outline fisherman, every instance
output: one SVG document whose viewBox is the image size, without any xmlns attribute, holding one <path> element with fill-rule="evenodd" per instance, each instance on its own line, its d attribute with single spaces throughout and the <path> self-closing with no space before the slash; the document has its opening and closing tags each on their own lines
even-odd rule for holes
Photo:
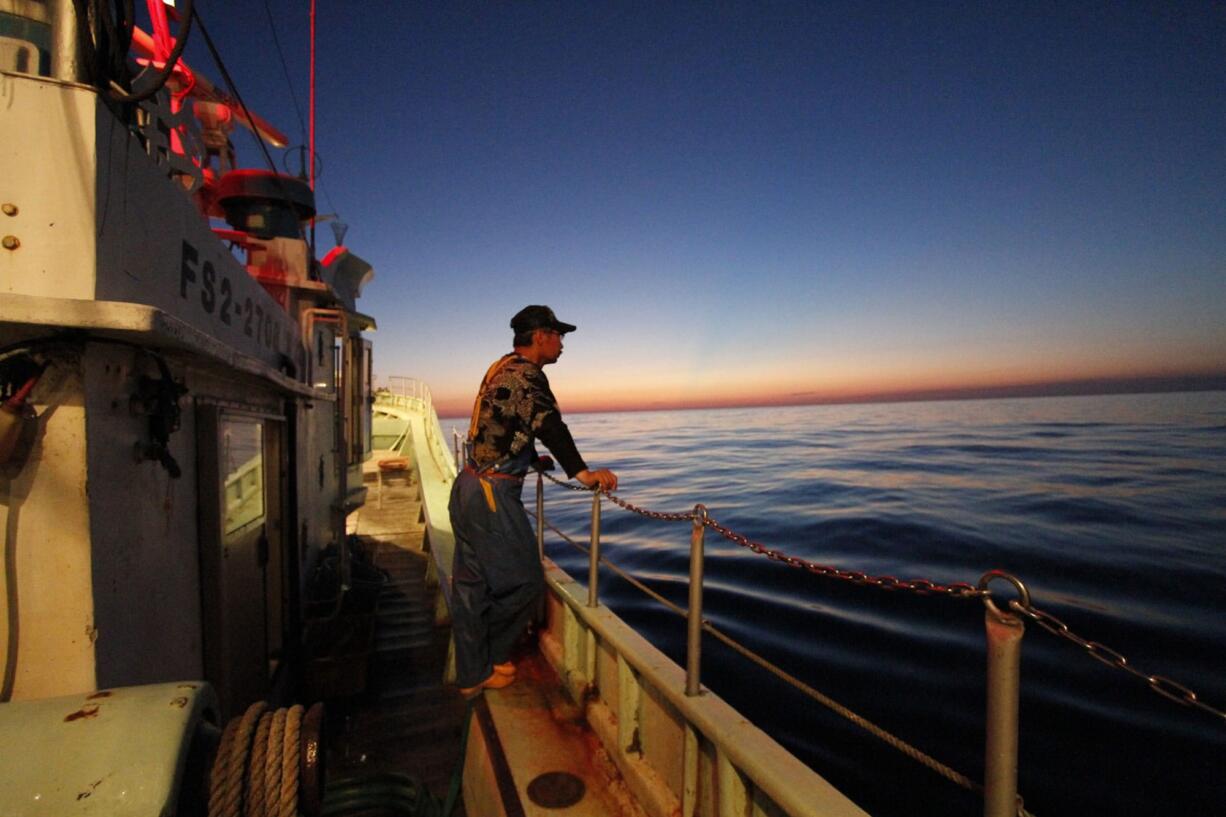
<svg viewBox="0 0 1226 817">
<path fill-rule="evenodd" d="M 511 649 L 533 618 L 545 581 L 534 533 L 524 510 L 521 497 L 524 475 L 538 462 L 535 439 L 543 441 L 568 475 L 589 488 L 616 490 L 618 477 L 608 469 L 589 470 L 562 418 L 543 368 L 557 361 L 563 350 L 563 336 L 577 327 L 558 320 L 549 306 L 530 305 L 511 318 L 514 351 L 494 362 L 486 373 L 475 400 L 469 434 L 469 458 L 452 489 L 449 508 L 455 538 L 452 620 L 456 649 L 456 682 L 466 697 L 513 683 L 516 669 L 510 659 Z"/>
</svg>

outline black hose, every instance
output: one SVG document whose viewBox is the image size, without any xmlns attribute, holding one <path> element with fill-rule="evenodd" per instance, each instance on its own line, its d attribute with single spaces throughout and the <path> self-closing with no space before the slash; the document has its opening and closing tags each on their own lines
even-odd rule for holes
<svg viewBox="0 0 1226 817">
<path fill-rule="evenodd" d="M 329 783 L 323 801 L 320 817 L 347 817 L 352 814 L 367 817 L 450 817 L 459 799 L 468 740 L 475 702 L 471 701 L 467 705 L 461 736 L 458 765 L 452 776 L 446 801 L 443 802 L 432 796 L 421 782 L 410 775 L 396 772 L 384 772 Z"/>
<path fill-rule="evenodd" d="M 193 21 L 194 0 L 182 0 L 183 7 L 180 12 L 180 25 L 175 44 L 167 58 L 165 65 L 155 81 L 154 86 L 139 93 L 124 92 L 113 88 L 109 89 L 110 99 L 120 103 L 137 103 L 151 98 L 161 90 L 169 79 L 186 45 Z"/>
<path fill-rule="evenodd" d="M 328 785 L 322 804 L 321 817 L 345 817 L 345 815 L 376 814 L 388 817 L 442 817 L 442 804 L 431 796 L 422 782 L 409 775 L 395 772 L 384 772 L 335 782 Z"/>
</svg>

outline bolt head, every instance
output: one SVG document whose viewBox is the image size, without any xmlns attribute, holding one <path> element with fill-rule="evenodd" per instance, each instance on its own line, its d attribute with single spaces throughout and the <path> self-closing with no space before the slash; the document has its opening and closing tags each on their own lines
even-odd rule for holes
<svg viewBox="0 0 1226 817">
<path fill-rule="evenodd" d="M 5 203 L 0 206 L 0 210 L 6 215 L 11 217 L 17 215 L 18 211 L 17 206 L 11 203 Z"/>
<path fill-rule="evenodd" d="M 0 243 L 5 249 L 14 250 L 20 246 L 20 241 L 16 236 L 10 235 L 5 235 Z"/>
</svg>

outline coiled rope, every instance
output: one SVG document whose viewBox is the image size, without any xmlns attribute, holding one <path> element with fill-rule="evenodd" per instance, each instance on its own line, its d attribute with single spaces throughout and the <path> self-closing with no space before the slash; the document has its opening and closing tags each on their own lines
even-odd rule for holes
<svg viewBox="0 0 1226 817">
<path fill-rule="evenodd" d="M 300 745 L 304 709 L 301 705 L 271 711 L 263 701 L 251 705 L 241 717 L 234 718 L 226 725 L 211 772 L 208 817 L 294 817 L 298 812 L 300 780 Z"/>
</svg>

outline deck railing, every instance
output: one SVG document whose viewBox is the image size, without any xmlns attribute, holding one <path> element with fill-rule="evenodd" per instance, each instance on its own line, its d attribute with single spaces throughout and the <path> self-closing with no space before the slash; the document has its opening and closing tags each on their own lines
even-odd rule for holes
<svg viewBox="0 0 1226 817">
<path fill-rule="evenodd" d="M 548 522 L 545 515 L 544 479 L 578 492 L 587 490 L 538 471 L 536 507 L 539 547 L 543 550 L 546 527 L 588 555 L 587 607 L 598 606 L 599 566 L 604 565 L 687 620 L 685 696 L 700 694 L 702 633 L 707 632 L 794 687 L 957 784 L 983 794 L 985 817 L 1028 815 L 1017 789 L 1018 737 L 1021 649 L 1026 620 L 1083 648 L 1090 657 L 1144 681 L 1156 693 L 1179 704 L 1195 708 L 1226 722 L 1226 713 L 1199 699 L 1195 692 L 1164 676 L 1149 674 L 1134 667 L 1118 651 L 1075 634 L 1064 623 L 1033 605 L 1027 586 L 1017 577 L 995 569 L 984 574 L 976 585 L 964 583 L 941 584 L 925 579 L 901 580 L 891 576 L 876 576 L 814 563 L 763 546 L 717 523 L 701 503 L 688 513 L 665 513 L 643 509 L 603 491 L 593 491 L 589 545 L 585 548 Z M 717 630 L 702 617 L 702 588 L 705 530 L 712 529 L 726 539 L 776 561 L 817 574 L 866 586 L 966 599 L 979 599 L 983 604 L 987 660 L 986 677 L 985 779 L 982 786 L 906 743 L 791 676 Z M 600 552 L 601 502 L 605 498 L 626 510 L 659 521 L 688 521 L 692 525 L 690 556 L 688 608 L 680 608 L 604 558 Z M 1011 584 L 1013 595 L 1006 601 L 991 585 Z"/>
<path fill-rule="evenodd" d="M 376 393 L 376 404 L 382 404 L 405 409 L 421 414 L 424 423 L 427 446 L 441 473 L 456 472 L 451 466 L 452 455 L 444 441 L 444 436 L 434 408 L 431 390 L 425 382 L 415 378 L 399 376 L 388 377 L 388 386 Z"/>
</svg>

